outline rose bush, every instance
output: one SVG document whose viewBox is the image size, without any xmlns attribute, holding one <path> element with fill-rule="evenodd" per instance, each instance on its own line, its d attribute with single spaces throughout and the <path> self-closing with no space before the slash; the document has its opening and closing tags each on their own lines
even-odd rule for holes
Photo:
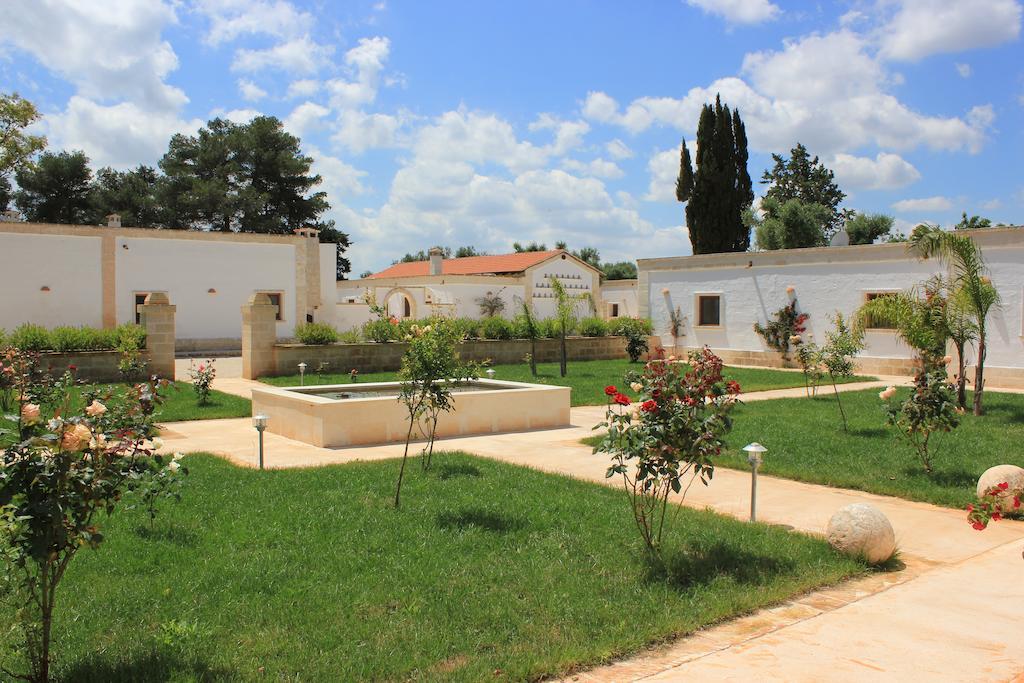
<svg viewBox="0 0 1024 683">
<path fill-rule="evenodd" d="M 154 409 L 160 400 L 159 389 L 167 384 L 152 382 L 132 387 L 126 398 L 114 399 L 109 395 L 90 394 L 86 408 L 79 414 L 71 409 L 69 390 L 74 381 L 70 371 L 51 383 L 39 383 L 38 357 L 12 351 L 0 360 L 0 374 L 6 376 L 16 399 L 16 411 L 4 417 L 9 427 L 0 429 L 0 554 L 2 562 L 0 593 L 11 604 L 22 634 L 27 673 L 13 673 L 5 664 L 3 670 L 9 676 L 34 681 L 49 681 L 52 622 L 58 587 L 71 561 L 82 547 L 97 548 L 103 540 L 99 516 L 113 513 L 132 479 L 163 457 L 155 454 L 148 439 Z"/>
<path fill-rule="evenodd" d="M 742 388 L 734 381 L 726 382 L 722 377 L 723 361 L 706 348 L 689 353 L 689 367 L 681 363 L 654 360 L 647 363 L 642 372 L 628 380 L 639 386 L 640 404 L 638 410 L 628 409 L 633 401 L 612 385 L 605 388 L 608 404 L 605 421 L 594 427 L 607 429 L 607 434 L 593 451 L 610 454 L 612 462 L 606 473 L 607 477 L 621 475 L 637 526 L 648 553 L 659 557 L 669 494 L 683 492 L 698 477 L 706 486 L 715 472 L 713 459 L 725 446 L 723 439 L 732 426 L 729 414 L 737 401 Z"/>
</svg>

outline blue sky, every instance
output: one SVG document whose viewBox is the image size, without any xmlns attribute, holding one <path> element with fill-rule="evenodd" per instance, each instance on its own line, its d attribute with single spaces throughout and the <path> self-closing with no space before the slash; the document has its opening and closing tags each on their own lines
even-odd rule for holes
<svg viewBox="0 0 1024 683">
<path fill-rule="evenodd" d="M 280 117 L 314 158 L 338 225 L 352 234 L 354 272 L 385 266 L 403 253 L 436 244 L 471 245 L 499 254 L 516 241 L 566 241 L 573 247 L 596 245 L 606 260 L 690 253 L 681 207 L 672 196 L 680 138 L 692 141 L 700 105 L 720 91 L 725 102 L 741 109 L 751 144 L 750 174 L 757 181 L 774 152 L 786 153 L 799 140 L 834 169 L 850 208 L 890 213 L 903 230 L 921 220 L 950 224 L 965 210 L 1011 224 L 1024 223 L 1024 48 L 1021 37 L 1022 7 L 1018 0 L 880 0 L 813 4 L 763 0 L 700 0 L 653 2 L 307 2 L 279 0 L 106 0 L 94 3 L 44 0 L 7 5 L 8 27 L 0 38 L 0 91 L 17 91 L 38 103 L 52 148 L 83 149 L 98 165 L 156 164 L 171 133 L 191 132 L 214 115 L 244 121 L 258 112 Z"/>
</svg>

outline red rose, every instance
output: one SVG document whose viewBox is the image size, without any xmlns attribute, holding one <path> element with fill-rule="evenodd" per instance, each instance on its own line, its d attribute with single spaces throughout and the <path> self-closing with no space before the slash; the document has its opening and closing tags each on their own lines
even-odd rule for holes
<svg viewBox="0 0 1024 683">
<path fill-rule="evenodd" d="M 1014 496 L 1013 501 L 1013 507 L 1016 509 L 1021 507 L 1021 500 L 1020 496 Z"/>
<path fill-rule="evenodd" d="M 607 385 L 604 390 L 605 395 L 612 397 L 619 393 L 617 389 L 614 385 Z"/>
<path fill-rule="evenodd" d="M 70 371 L 75 372 L 77 369 L 78 368 L 74 365 L 69 365 L 68 368 Z"/>
<path fill-rule="evenodd" d="M 649 399 L 641 404 L 641 410 L 648 413 L 654 412 L 657 408 L 657 403 L 653 400 Z"/>
<path fill-rule="evenodd" d="M 1010 487 L 1009 486 L 1007 482 L 1003 482 L 997 485 L 1000 490 L 1006 490 Z"/>
<path fill-rule="evenodd" d="M 966 511 L 970 512 L 969 513 L 974 511 L 974 507 L 973 504 L 968 504 L 966 508 Z"/>
<path fill-rule="evenodd" d="M 616 393 L 613 399 L 615 403 L 625 406 L 631 405 L 631 399 L 627 396 L 621 393 Z"/>
<path fill-rule="evenodd" d="M 977 521 L 972 524 L 972 527 L 976 530 L 984 530 L 986 527 L 985 523 L 984 523 L 980 521 Z"/>
<path fill-rule="evenodd" d="M 735 395 L 741 393 L 741 388 L 739 383 L 734 380 L 730 380 L 727 384 L 727 390 L 729 394 Z"/>
<path fill-rule="evenodd" d="M 1001 514 L 998 512 L 993 512 L 991 516 L 991 520 L 994 521 L 999 521 L 1001 518 Z"/>
</svg>

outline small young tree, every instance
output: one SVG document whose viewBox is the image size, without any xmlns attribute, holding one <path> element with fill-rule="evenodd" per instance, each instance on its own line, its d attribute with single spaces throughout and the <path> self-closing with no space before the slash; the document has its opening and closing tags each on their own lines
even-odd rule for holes
<svg viewBox="0 0 1024 683">
<path fill-rule="evenodd" d="M 560 376 L 565 377 L 567 373 L 567 350 L 566 337 L 570 334 L 577 324 L 577 308 L 579 303 L 585 300 L 587 295 L 570 295 L 557 277 L 550 277 L 551 287 L 556 299 L 556 319 L 560 343 Z"/>
<path fill-rule="evenodd" d="M 532 377 L 537 377 L 536 344 L 539 333 L 536 320 L 529 302 L 523 299 L 521 303 L 522 313 L 525 324 L 525 333 L 530 342 L 530 354 L 529 363 Z"/>
<path fill-rule="evenodd" d="M 855 368 L 853 358 L 864 348 L 863 335 L 860 329 L 855 326 L 851 327 L 847 322 L 841 312 L 836 311 L 835 316 L 831 318 L 833 329 L 826 333 L 826 343 L 820 348 L 820 363 L 827 371 L 831 380 L 842 420 L 844 431 L 848 431 L 847 419 L 841 401 L 837 386 L 837 378 L 853 376 Z"/>
<path fill-rule="evenodd" d="M 593 451 L 610 454 L 612 462 L 605 477 L 621 475 L 638 530 L 648 552 L 655 557 L 659 557 L 670 493 L 684 494 L 697 477 L 707 486 L 714 473 L 714 458 L 725 447 L 724 438 L 732 425 L 729 414 L 738 399 L 740 385 L 733 381 L 726 382 L 722 375 L 723 361 L 706 348 L 689 353 L 689 366 L 657 360 L 649 362 L 631 387 L 640 395 L 639 411 L 626 410 L 632 401 L 613 386 L 604 389 L 608 399 L 606 419 L 594 428 L 607 428 L 607 435 Z"/>
<path fill-rule="evenodd" d="M 915 374 L 914 388 L 909 398 L 901 403 L 894 403 L 890 401 L 897 391 L 893 386 L 879 393 L 880 398 L 885 401 L 888 423 L 896 427 L 913 446 L 926 472 L 932 474 L 932 459 L 935 453 L 930 448 L 931 437 L 938 432 L 947 432 L 957 427 L 962 410 L 957 407 L 955 389 L 948 381 L 945 365 L 939 362 L 928 361 Z"/>
<path fill-rule="evenodd" d="M 500 292 L 494 292 L 488 291 L 487 293 L 477 298 L 476 302 L 482 315 L 486 317 L 493 317 L 503 312 L 505 308 L 505 300 L 500 296 Z"/>
<path fill-rule="evenodd" d="M 456 350 L 463 336 L 449 320 L 439 319 L 432 324 L 422 327 L 414 324 L 407 339 L 408 347 L 403 357 L 400 371 L 401 389 L 399 399 L 407 409 L 409 423 L 397 485 L 394 504 L 396 508 L 400 506 L 400 494 L 410 445 L 415 429 L 427 440 L 421 452 L 421 463 L 424 471 L 430 468 L 439 414 L 453 410 L 453 386 L 478 377 L 478 366 L 473 363 L 462 363 Z"/>
</svg>

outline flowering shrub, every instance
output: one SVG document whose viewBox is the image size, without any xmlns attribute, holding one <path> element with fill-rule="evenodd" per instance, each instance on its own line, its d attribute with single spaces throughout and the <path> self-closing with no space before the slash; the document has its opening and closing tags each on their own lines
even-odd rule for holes
<svg viewBox="0 0 1024 683">
<path fill-rule="evenodd" d="M 948 432 L 957 427 L 962 410 L 957 406 L 956 387 L 948 381 L 945 366 L 925 363 L 914 377 L 914 389 L 909 398 L 901 403 L 893 403 L 891 399 L 897 393 L 893 386 L 879 393 L 880 398 L 885 401 L 888 423 L 894 426 L 904 435 L 914 448 L 926 472 L 932 473 L 931 461 L 934 454 L 930 447 L 930 440 L 935 432 Z"/>
<path fill-rule="evenodd" d="M 761 336 L 769 347 L 778 351 L 787 357 L 790 349 L 790 344 L 800 344 L 800 337 L 806 330 L 805 324 L 809 317 L 807 313 L 797 313 L 797 302 L 795 298 L 791 303 L 776 312 L 773 319 L 763 326 L 758 323 L 754 323 L 753 328 L 756 333 Z"/>
<path fill-rule="evenodd" d="M 188 475 L 188 469 L 181 464 L 182 454 L 176 453 L 170 458 L 157 454 L 151 458 L 140 463 L 140 467 L 129 475 L 128 489 L 136 496 L 136 502 L 127 506 L 128 508 L 143 507 L 148 513 L 151 529 L 158 512 L 157 505 L 161 500 L 172 499 L 179 503 L 181 498 L 182 478 Z M 160 439 L 154 439 L 151 445 L 154 452 L 161 447 Z"/>
<path fill-rule="evenodd" d="M 337 342 L 339 337 L 338 332 L 333 326 L 327 323 L 302 323 L 295 326 L 294 333 L 296 337 L 302 344 L 311 345 L 328 345 Z"/>
<path fill-rule="evenodd" d="M 35 681 L 49 681 L 52 620 L 58 586 L 80 547 L 97 548 L 105 539 L 98 525 L 100 513 L 112 514 L 134 475 L 148 467 L 154 455 L 146 438 L 163 381 L 133 386 L 125 400 L 105 402 L 93 397 L 81 414 L 72 410 L 68 389 L 74 378 L 70 371 L 46 388 L 35 384 L 37 357 L 9 351 L 2 359 L 2 371 L 12 384 L 16 399 L 15 412 L 6 418 L 11 427 L 0 429 L 0 556 L 2 567 L 0 593 L 11 605 L 22 634 L 28 671 L 17 675 L 4 668 L 5 675 Z"/>
<path fill-rule="evenodd" d="M 193 388 L 197 397 L 197 401 L 199 405 L 207 405 L 212 385 L 216 375 L 216 372 L 213 359 L 208 359 L 205 363 L 201 363 L 196 367 L 194 362 L 190 363 L 189 374 Z"/>
<path fill-rule="evenodd" d="M 642 540 L 650 554 L 659 555 L 668 497 L 673 492 L 684 493 L 698 476 L 706 486 L 714 472 L 713 458 L 724 448 L 724 437 L 732 425 L 729 415 L 742 389 L 735 381 L 726 382 L 722 375 L 723 361 L 706 348 L 689 353 L 689 370 L 681 363 L 651 361 L 634 377 L 630 388 L 640 396 L 638 410 L 627 409 L 633 401 L 614 386 L 605 387 L 608 404 L 605 420 L 594 428 L 607 428 L 607 435 L 593 451 L 610 454 L 612 462 L 606 473 L 607 477 L 621 475 Z"/>
<path fill-rule="evenodd" d="M 998 521 L 1009 514 L 1020 514 L 1024 497 L 1024 488 L 1012 490 L 1007 482 L 1001 482 L 985 491 L 976 504 L 969 504 L 966 509 L 968 513 L 968 521 L 975 530 L 984 530 L 991 521 Z"/>
<path fill-rule="evenodd" d="M 399 374 L 401 389 L 399 400 L 407 407 L 409 424 L 395 495 L 395 507 L 399 507 L 401 487 L 410 444 L 414 430 L 418 429 L 427 442 L 421 452 L 421 463 L 424 470 L 430 467 L 439 414 L 453 410 L 452 386 L 479 377 L 478 364 L 461 362 L 456 347 L 463 339 L 457 328 L 444 319 L 438 319 L 434 324 L 421 327 L 413 324 Z"/>
</svg>

